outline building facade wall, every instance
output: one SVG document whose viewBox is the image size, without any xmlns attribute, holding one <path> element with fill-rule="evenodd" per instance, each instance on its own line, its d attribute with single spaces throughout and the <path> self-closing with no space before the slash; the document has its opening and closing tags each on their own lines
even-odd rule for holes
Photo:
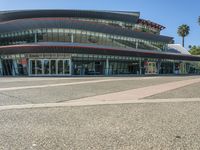
<svg viewBox="0 0 200 150">
<path fill-rule="evenodd" d="M 0 71 L 1 76 L 5 75 L 10 76 L 60 76 L 83 75 L 140 75 L 173 74 L 197 74 L 200 70 L 196 69 L 194 65 L 198 65 L 198 62 L 184 61 L 178 60 L 158 59 L 135 57 L 119 56 L 105 55 L 83 54 L 59 53 L 31 53 L 29 54 L 5 55 L 1 56 Z"/>
<path fill-rule="evenodd" d="M 4 12 L 0 13 L 0 76 L 59 76 L 82 75 L 117 75 L 132 74 L 136 75 L 163 74 L 181 74 L 198 73 L 198 64 L 199 58 L 188 55 L 182 55 L 177 51 L 169 52 L 166 45 L 174 41 L 172 37 L 160 35 L 161 30 L 165 28 L 161 25 L 139 18 L 140 13 L 134 12 L 122 12 L 65 10 L 32 10 L 30 11 L 18 11 Z"/>
</svg>

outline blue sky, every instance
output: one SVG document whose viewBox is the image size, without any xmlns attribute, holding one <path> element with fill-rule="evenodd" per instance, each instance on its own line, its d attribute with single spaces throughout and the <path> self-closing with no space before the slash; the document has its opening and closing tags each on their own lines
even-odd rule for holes
<svg viewBox="0 0 200 150">
<path fill-rule="evenodd" d="M 197 22 L 198 18 L 200 15 L 200 0 L 0 0 L 0 10 L 8 10 L 31 9 L 79 9 L 102 10 L 116 10 L 137 11 L 141 12 L 141 17 L 161 24 L 167 27 L 162 33 L 162 34 L 174 37 L 176 43 L 181 43 L 181 38 L 177 36 L 177 29 L 179 25 L 184 24 L 188 24 L 191 29 L 190 35 L 186 39 L 186 49 L 188 45 L 200 45 L 200 27 Z"/>
</svg>

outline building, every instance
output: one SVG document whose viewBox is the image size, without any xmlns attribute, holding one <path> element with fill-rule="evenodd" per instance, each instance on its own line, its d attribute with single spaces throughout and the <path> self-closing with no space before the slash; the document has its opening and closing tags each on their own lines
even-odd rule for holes
<svg viewBox="0 0 200 150">
<path fill-rule="evenodd" d="M 200 57 L 190 55 L 181 50 L 180 46 L 172 46 L 173 38 L 159 34 L 166 27 L 148 20 L 140 19 L 140 12 L 107 11 L 73 10 L 23 10 L 21 11 L 4 11 L 0 12 L 0 76 L 59 76 L 82 75 L 109 75 L 132 74 L 142 75 L 143 74 L 182 74 L 195 73 L 197 69 L 195 64 L 200 61 Z"/>
</svg>

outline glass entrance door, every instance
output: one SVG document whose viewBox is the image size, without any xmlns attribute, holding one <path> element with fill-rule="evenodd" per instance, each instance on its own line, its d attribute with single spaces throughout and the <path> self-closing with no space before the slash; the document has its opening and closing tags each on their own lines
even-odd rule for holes
<svg viewBox="0 0 200 150">
<path fill-rule="evenodd" d="M 70 60 L 64 60 L 64 74 L 70 74 L 71 70 L 70 72 L 70 63 L 71 65 Z"/>
<path fill-rule="evenodd" d="M 37 68 L 36 66 L 36 71 L 38 75 L 42 75 L 43 73 L 43 61 L 41 60 L 36 60 L 36 64 Z"/>
<path fill-rule="evenodd" d="M 37 76 L 67 76 L 71 74 L 70 68 L 71 62 L 69 59 L 34 59 L 30 59 L 29 62 L 29 73 L 32 77 L 32 75 Z"/>
<path fill-rule="evenodd" d="M 57 68 L 57 73 L 60 75 L 64 74 L 64 67 L 63 60 L 58 60 L 57 62 L 57 66 L 58 70 Z"/>
<path fill-rule="evenodd" d="M 50 60 L 51 64 L 50 62 L 50 74 L 52 75 L 56 75 L 57 73 L 56 69 L 57 70 L 56 60 Z"/>
<path fill-rule="evenodd" d="M 50 74 L 50 61 L 48 60 L 44 60 L 44 74 L 46 75 Z"/>
<path fill-rule="evenodd" d="M 36 61 L 35 60 L 30 60 L 29 63 L 30 68 L 29 66 L 30 70 L 29 71 L 31 75 L 36 75 Z"/>
</svg>

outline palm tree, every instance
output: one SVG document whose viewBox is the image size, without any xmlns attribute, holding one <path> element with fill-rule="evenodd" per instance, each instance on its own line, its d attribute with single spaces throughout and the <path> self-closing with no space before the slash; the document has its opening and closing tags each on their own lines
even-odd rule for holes
<svg viewBox="0 0 200 150">
<path fill-rule="evenodd" d="M 178 27 L 178 32 L 177 32 L 180 37 L 181 35 L 182 39 L 182 45 L 184 48 L 185 42 L 185 38 L 188 34 L 189 36 L 190 28 L 188 25 L 184 24 Z"/>
<path fill-rule="evenodd" d="M 200 17 L 199 15 L 198 22 L 200 26 Z"/>
</svg>

